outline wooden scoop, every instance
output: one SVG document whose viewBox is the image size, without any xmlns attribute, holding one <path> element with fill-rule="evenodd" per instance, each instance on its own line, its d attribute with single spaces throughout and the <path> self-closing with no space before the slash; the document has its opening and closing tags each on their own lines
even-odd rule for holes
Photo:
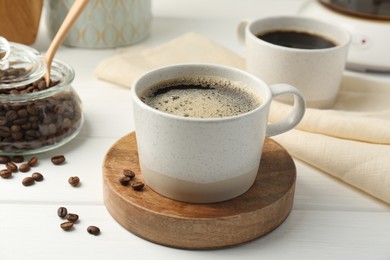
<svg viewBox="0 0 390 260">
<path fill-rule="evenodd" d="M 47 86 L 51 85 L 50 84 L 50 80 L 51 64 L 55 54 L 58 48 L 62 43 L 68 34 L 73 25 L 87 4 L 88 4 L 89 0 L 75 0 L 72 6 L 59 29 L 49 47 L 44 57 L 45 62 L 47 67 L 44 76 Z"/>
</svg>

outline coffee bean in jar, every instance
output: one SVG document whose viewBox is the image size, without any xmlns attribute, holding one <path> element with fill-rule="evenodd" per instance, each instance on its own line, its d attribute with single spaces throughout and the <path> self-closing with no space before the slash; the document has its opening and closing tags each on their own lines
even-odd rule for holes
<svg viewBox="0 0 390 260">
<path fill-rule="evenodd" d="M 64 144 L 76 136 L 80 130 L 83 123 L 83 117 L 81 100 L 71 85 L 74 78 L 74 70 L 64 62 L 57 60 L 52 61 L 51 80 L 48 85 L 43 77 L 46 67 L 42 56 L 35 50 L 27 46 L 15 43 L 10 43 L 10 52 L 6 60 L 0 60 L 0 154 L 31 154 L 53 149 Z"/>
</svg>

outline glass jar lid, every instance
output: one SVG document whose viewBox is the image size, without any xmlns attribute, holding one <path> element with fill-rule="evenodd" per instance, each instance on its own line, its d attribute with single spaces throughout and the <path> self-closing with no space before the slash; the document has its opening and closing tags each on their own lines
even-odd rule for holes
<svg viewBox="0 0 390 260">
<path fill-rule="evenodd" d="M 29 84 L 37 80 L 42 77 L 45 72 L 46 66 L 43 58 L 38 51 L 30 47 L 25 45 L 12 42 L 9 42 L 4 38 L 0 36 L 0 89 L 10 89 Z"/>
</svg>

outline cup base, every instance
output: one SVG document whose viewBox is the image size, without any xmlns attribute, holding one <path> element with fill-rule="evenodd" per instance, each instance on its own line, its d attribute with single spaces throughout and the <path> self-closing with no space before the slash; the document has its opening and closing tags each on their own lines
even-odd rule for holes
<svg viewBox="0 0 390 260">
<path fill-rule="evenodd" d="M 210 183 L 198 183 L 180 180 L 175 178 L 158 173 L 141 164 L 141 169 L 142 175 L 147 185 L 156 192 L 165 197 L 179 201 L 193 203 L 212 203 L 224 201 L 234 198 L 247 192 L 254 182 L 259 168 L 254 169 L 251 171 L 242 175 L 222 181 Z"/>
</svg>

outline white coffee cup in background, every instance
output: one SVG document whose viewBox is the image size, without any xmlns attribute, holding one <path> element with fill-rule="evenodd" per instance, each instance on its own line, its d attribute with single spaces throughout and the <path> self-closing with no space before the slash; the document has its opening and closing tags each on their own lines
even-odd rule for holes
<svg viewBox="0 0 390 260">
<path fill-rule="evenodd" d="M 297 89 L 289 85 L 283 84 L 269 86 L 257 77 L 244 71 L 220 65 L 202 64 L 183 64 L 160 68 L 149 72 L 140 77 L 132 86 L 131 94 L 134 111 L 135 128 L 141 173 L 147 185 L 155 191 L 166 197 L 181 201 L 199 203 L 207 203 L 227 200 L 243 194 L 251 187 L 255 180 L 259 166 L 265 137 L 280 134 L 291 129 L 300 122 L 304 114 L 305 104 L 303 97 Z M 257 99 L 261 101 L 253 110 L 236 115 L 213 118 L 207 118 L 187 117 L 161 111 L 150 106 L 145 103 L 144 95 L 145 91 L 162 82 L 173 81 L 177 80 L 183 83 L 194 80 L 205 80 L 210 79 L 217 84 L 223 82 L 237 86 Z M 269 124 L 268 118 L 271 102 L 274 97 L 285 94 L 292 94 L 295 98 L 294 106 L 289 114 L 282 121 Z M 180 100 L 181 97 L 175 95 L 169 98 Z"/>
<path fill-rule="evenodd" d="M 246 70 L 264 80 L 267 84 L 284 83 L 290 84 L 298 88 L 304 95 L 308 107 L 321 108 L 329 108 L 334 104 L 340 85 L 343 72 L 345 68 L 346 60 L 351 39 L 350 33 L 338 25 L 310 18 L 295 16 L 277 16 L 263 18 L 252 21 L 242 21 L 238 27 L 238 34 L 239 40 L 245 44 Z M 273 43 L 259 38 L 258 36 L 271 32 L 287 32 L 298 32 L 306 34 L 319 36 L 323 39 L 329 40 L 335 44 L 335 46 L 326 48 L 308 49 L 293 47 L 288 47 Z M 289 102 L 288 97 L 277 99 L 282 101 Z"/>
</svg>

